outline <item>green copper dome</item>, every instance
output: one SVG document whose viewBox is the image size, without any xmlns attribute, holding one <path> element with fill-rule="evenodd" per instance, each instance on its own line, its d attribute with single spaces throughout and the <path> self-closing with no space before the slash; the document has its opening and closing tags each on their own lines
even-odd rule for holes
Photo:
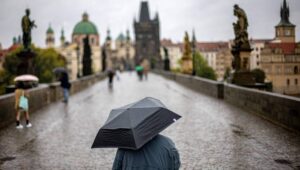
<svg viewBox="0 0 300 170">
<path fill-rule="evenodd" d="M 50 24 L 49 26 L 46 33 L 49 34 L 50 33 L 54 33 L 54 32 L 52 28 Z"/>
<path fill-rule="evenodd" d="M 94 24 L 88 20 L 88 15 L 89 14 L 85 13 L 83 15 L 82 21 L 76 24 L 76 25 L 73 30 L 73 35 L 76 34 L 96 34 L 98 35 L 97 27 Z"/>
</svg>

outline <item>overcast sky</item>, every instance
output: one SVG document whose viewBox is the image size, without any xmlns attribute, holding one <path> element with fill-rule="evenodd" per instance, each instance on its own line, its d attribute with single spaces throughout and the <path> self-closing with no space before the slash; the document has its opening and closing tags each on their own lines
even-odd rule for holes
<svg viewBox="0 0 300 170">
<path fill-rule="evenodd" d="M 56 41 L 56 45 L 59 45 L 60 30 L 64 27 L 66 39 L 70 41 L 73 28 L 82 19 L 82 13 L 86 11 L 89 15 L 90 20 L 97 26 L 100 36 L 102 44 L 105 37 L 107 28 L 111 29 L 112 38 L 116 38 L 120 32 L 125 32 L 128 27 L 133 38 L 133 18 L 138 17 L 141 0 L 0 0 L 0 42 L 4 48 L 8 47 L 12 42 L 12 38 L 21 34 L 21 19 L 25 12 L 25 8 L 29 7 L 31 10 L 31 19 L 35 20 L 36 24 L 38 28 L 33 30 L 32 35 L 34 44 L 44 47 L 46 34 L 45 33 L 50 23 L 55 32 Z M 191 32 L 194 27 L 198 41 L 211 41 L 228 40 L 234 37 L 232 23 L 237 20 L 233 15 L 233 5 L 236 3 L 245 10 L 248 16 L 249 24 L 249 36 L 253 38 L 274 38 L 274 26 L 280 22 L 280 6 L 284 0 L 148 0 L 150 11 L 152 18 L 157 10 L 159 14 L 161 27 L 161 38 L 171 38 L 174 42 L 178 41 L 182 41 L 185 30 Z M 297 41 L 299 41 L 300 33 L 300 0 L 287 0 L 290 7 L 290 19 L 293 24 L 297 25 L 296 29 Z"/>
</svg>

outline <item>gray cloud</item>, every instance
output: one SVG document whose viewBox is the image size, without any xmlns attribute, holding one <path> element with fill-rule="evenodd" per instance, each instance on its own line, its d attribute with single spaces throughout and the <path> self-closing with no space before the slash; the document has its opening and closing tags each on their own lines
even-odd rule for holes
<svg viewBox="0 0 300 170">
<path fill-rule="evenodd" d="M 38 28 L 33 31 L 33 42 L 41 46 L 45 46 L 45 34 L 50 22 L 55 32 L 57 46 L 58 44 L 61 28 L 65 29 L 66 38 L 70 40 L 73 28 L 81 19 L 82 12 L 88 12 L 91 21 L 97 25 L 100 35 L 102 44 L 106 35 L 106 31 L 108 27 L 110 28 L 114 39 L 121 31 L 124 32 L 128 28 L 131 32 L 131 36 L 133 36 L 133 18 L 138 16 L 139 12 L 139 7 L 141 0 L 65 0 L 61 1 L 57 0 L 1 0 L 0 13 L 0 41 L 4 47 L 8 47 L 12 41 L 12 37 L 21 34 L 21 28 L 20 23 L 26 7 L 31 8 L 31 18 L 35 20 Z M 249 28 L 249 36 L 255 38 L 274 38 L 274 26 L 280 21 L 280 15 L 279 13 L 282 0 L 188 0 L 148 0 L 152 17 L 158 10 L 161 23 L 161 38 L 170 38 L 175 41 L 182 41 L 185 30 L 190 32 L 195 29 L 198 41 L 208 41 L 227 40 L 233 37 L 232 23 L 236 20 L 232 13 L 232 6 L 236 3 L 240 5 L 247 13 L 250 25 Z M 296 9 L 300 7 L 300 0 L 288 0 L 290 7 L 290 19 L 294 24 L 298 25 L 296 32 L 299 38 L 300 28 L 300 11 Z"/>
</svg>

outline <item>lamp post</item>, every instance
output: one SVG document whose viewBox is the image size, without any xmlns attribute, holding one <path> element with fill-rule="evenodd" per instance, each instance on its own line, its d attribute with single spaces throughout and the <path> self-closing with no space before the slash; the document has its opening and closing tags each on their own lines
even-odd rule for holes
<svg viewBox="0 0 300 170">
<path fill-rule="evenodd" d="M 80 48 L 78 43 L 76 48 L 77 58 L 77 78 L 80 78 Z"/>
</svg>

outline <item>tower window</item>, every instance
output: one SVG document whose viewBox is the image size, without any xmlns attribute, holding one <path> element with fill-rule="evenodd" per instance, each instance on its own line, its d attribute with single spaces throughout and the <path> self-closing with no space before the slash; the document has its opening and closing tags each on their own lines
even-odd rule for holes
<svg viewBox="0 0 300 170">
<path fill-rule="evenodd" d="M 298 66 L 295 66 L 294 69 L 294 74 L 298 74 L 299 70 L 298 71 Z"/>
<path fill-rule="evenodd" d="M 287 80 L 287 84 L 289 87 L 290 83 L 290 80 L 288 78 Z"/>
<path fill-rule="evenodd" d="M 298 85 L 298 79 L 295 79 L 295 85 Z"/>
</svg>

